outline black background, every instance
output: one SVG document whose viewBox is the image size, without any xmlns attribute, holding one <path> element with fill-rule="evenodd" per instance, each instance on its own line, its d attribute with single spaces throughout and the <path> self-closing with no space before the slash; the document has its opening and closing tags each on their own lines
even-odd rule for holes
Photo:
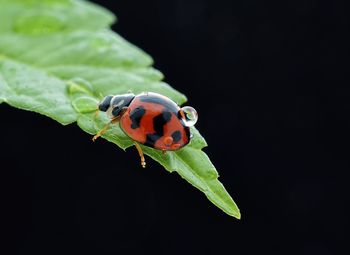
<svg viewBox="0 0 350 255">
<path fill-rule="evenodd" d="M 240 207 L 242 216 L 240 221 L 226 215 L 210 203 L 204 196 L 176 174 L 170 174 L 149 158 L 147 170 L 140 168 L 137 154 L 134 148 L 124 152 L 108 142 L 101 140 L 93 144 L 89 135 L 81 131 L 75 124 L 65 127 L 45 117 L 1 105 L 1 175 L 3 223 L 2 232 L 7 236 L 6 243 L 15 254 L 240 254 L 348 254 L 348 211 L 349 195 L 348 186 L 350 130 L 350 87 L 347 81 L 349 44 L 347 37 L 349 26 L 348 13 L 343 2 L 298 0 L 288 1 L 227 1 L 209 0 L 143 1 L 121 0 L 117 1 L 97 1 L 117 14 L 119 21 L 113 28 L 128 40 L 148 52 L 155 60 L 155 66 L 165 74 L 167 82 L 190 98 L 188 103 L 196 108 L 200 116 L 197 126 L 210 145 L 205 150 L 219 171 L 221 180 Z"/>
</svg>

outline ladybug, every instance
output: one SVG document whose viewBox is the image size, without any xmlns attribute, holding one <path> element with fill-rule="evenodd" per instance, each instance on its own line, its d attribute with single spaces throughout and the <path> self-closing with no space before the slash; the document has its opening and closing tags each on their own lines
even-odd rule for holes
<svg viewBox="0 0 350 255">
<path fill-rule="evenodd" d="M 125 134 L 133 140 L 140 156 L 142 168 L 146 166 L 146 164 L 140 144 L 165 152 L 179 150 L 188 144 L 192 137 L 190 127 L 194 125 L 198 118 L 196 110 L 190 106 L 186 106 L 181 108 L 173 101 L 167 97 L 160 94 L 148 92 L 135 95 L 131 93 L 119 95 L 108 95 L 99 103 L 98 107 L 99 111 L 106 112 L 111 121 L 93 137 L 93 142 L 109 128 L 110 124 L 114 124 L 118 122 Z"/>
</svg>

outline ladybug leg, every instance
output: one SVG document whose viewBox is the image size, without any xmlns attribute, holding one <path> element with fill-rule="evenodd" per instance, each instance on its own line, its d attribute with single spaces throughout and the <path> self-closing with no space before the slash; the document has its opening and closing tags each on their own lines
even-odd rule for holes
<svg viewBox="0 0 350 255">
<path fill-rule="evenodd" d="M 98 132 L 92 139 L 94 142 L 98 139 L 96 138 L 98 138 L 106 132 L 110 126 L 110 123 L 108 123 L 105 127 Z"/>
<path fill-rule="evenodd" d="M 94 142 L 108 130 L 111 124 L 115 124 L 116 123 L 120 120 L 120 116 L 113 118 L 109 123 L 105 125 L 105 127 L 98 132 L 92 139 Z"/>
<path fill-rule="evenodd" d="M 144 169 L 146 166 L 146 164 L 144 156 L 142 149 L 139 144 L 135 142 L 135 146 L 138 152 L 141 159 L 141 165 Z"/>
<path fill-rule="evenodd" d="M 166 155 L 167 151 L 166 150 L 162 150 L 162 155 Z"/>
</svg>

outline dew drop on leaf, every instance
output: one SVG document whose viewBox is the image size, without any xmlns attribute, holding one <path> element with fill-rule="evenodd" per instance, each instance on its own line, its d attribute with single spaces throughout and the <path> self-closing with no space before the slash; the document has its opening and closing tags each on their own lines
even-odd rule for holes
<svg viewBox="0 0 350 255">
<path fill-rule="evenodd" d="M 72 105 L 75 110 L 80 113 L 88 113 L 92 112 L 97 111 L 98 103 L 99 103 L 96 99 L 92 97 L 82 96 L 83 97 L 79 97 L 75 98 L 72 102 Z"/>
<path fill-rule="evenodd" d="M 190 127 L 195 125 L 198 119 L 198 115 L 196 110 L 193 107 L 187 106 L 183 107 L 181 109 L 184 113 L 184 115 L 183 120 L 186 126 Z"/>
<path fill-rule="evenodd" d="M 56 15 L 51 14 L 37 13 L 31 13 L 20 17 L 14 22 L 14 26 L 13 28 L 15 32 L 30 35 L 42 35 L 54 33 L 59 32 L 64 30 L 65 24 L 64 20 Z"/>
<path fill-rule="evenodd" d="M 67 81 L 68 88 L 68 92 L 71 96 L 72 95 L 80 93 L 93 95 L 93 88 L 90 82 L 86 80 L 79 77 L 75 77 Z"/>
</svg>

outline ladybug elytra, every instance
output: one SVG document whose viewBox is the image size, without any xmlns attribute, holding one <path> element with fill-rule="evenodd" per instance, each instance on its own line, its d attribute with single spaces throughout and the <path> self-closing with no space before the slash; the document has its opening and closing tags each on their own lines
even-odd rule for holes
<svg viewBox="0 0 350 255">
<path fill-rule="evenodd" d="M 142 150 L 138 143 L 164 152 L 177 150 L 187 145 L 192 137 L 190 127 L 196 123 L 198 116 L 194 108 L 187 106 L 181 108 L 169 98 L 159 94 L 150 92 L 135 95 L 131 93 L 121 95 L 107 96 L 102 100 L 98 107 L 100 111 L 106 112 L 111 121 L 93 137 L 94 141 L 106 131 L 110 125 L 118 122 L 125 134 L 135 141 L 135 145 L 141 158 L 141 164 L 144 168 L 146 165 Z"/>
</svg>

